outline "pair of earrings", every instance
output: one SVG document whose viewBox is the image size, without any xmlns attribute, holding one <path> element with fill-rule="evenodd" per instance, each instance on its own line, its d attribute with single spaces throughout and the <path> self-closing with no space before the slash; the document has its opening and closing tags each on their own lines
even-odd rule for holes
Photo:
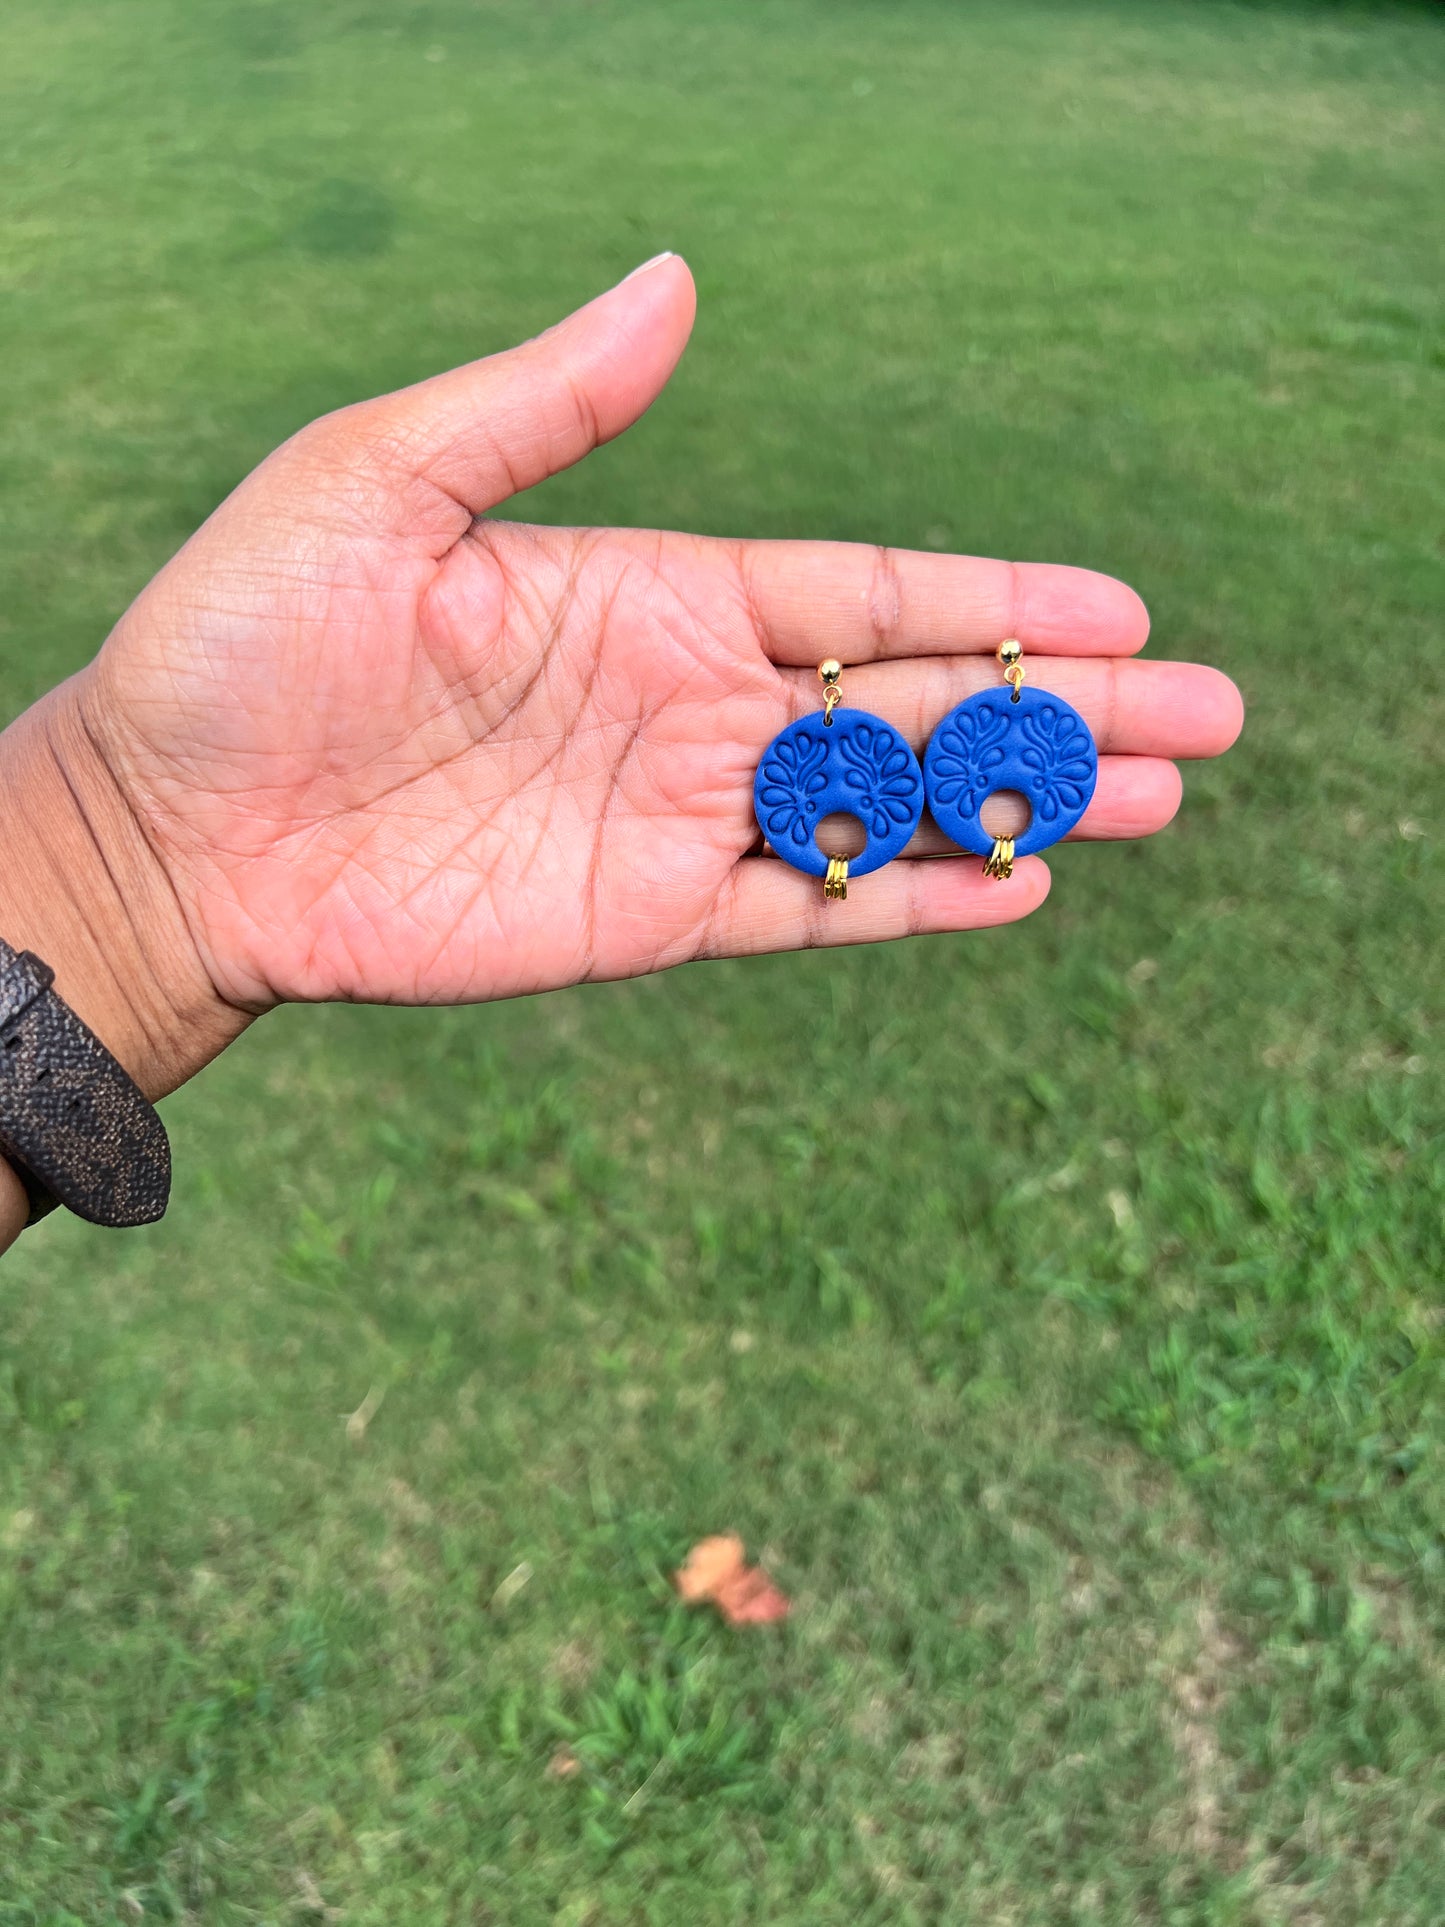
<svg viewBox="0 0 1445 1927">
<path fill-rule="evenodd" d="M 823 879 L 826 899 L 845 900 L 849 880 L 879 869 L 902 852 L 919 826 L 925 800 L 937 825 L 961 847 L 985 857 L 985 875 L 1001 880 L 1010 877 L 1015 857 L 1039 852 L 1063 838 L 1079 822 L 1095 790 L 1098 758 L 1093 736 L 1079 713 L 1061 698 L 1025 684 L 1021 644 L 1010 638 L 997 651 L 1008 688 L 982 691 L 956 706 L 938 725 L 925 751 L 922 766 L 898 731 L 871 713 L 842 707 L 842 665 L 831 657 L 820 664 L 824 716 L 799 719 L 778 734 L 763 753 L 755 781 L 755 814 L 773 852 L 798 870 Z M 1016 838 L 991 836 L 980 819 L 987 798 L 1004 789 L 1021 792 L 1032 809 L 1028 828 Z M 833 812 L 859 819 L 868 838 L 863 853 L 851 859 L 827 856 L 816 844 L 816 827 Z"/>
</svg>

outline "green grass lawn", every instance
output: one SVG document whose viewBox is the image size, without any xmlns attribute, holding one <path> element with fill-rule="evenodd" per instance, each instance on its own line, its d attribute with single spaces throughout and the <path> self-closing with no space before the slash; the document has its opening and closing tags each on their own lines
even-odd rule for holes
<svg viewBox="0 0 1445 1927">
<path fill-rule="evenodd" d="M 519 0 L 8 0 L 0 26 L 0 643 L 7 714 L 89 656 L 132 593 L 266 448 L 315 412 L 521 338 L 664 246 L 687 253 L 702 293 L 698 334 L 671 391 L 637 432 L 537 496 L 537 516 L 850 537 L 1080 562 L 1126 575 L 1152 604 L 1156 651 L 1216 660 L 1244 685 L 1251 720 L 1233 755 L 1188 777 L 1180 822 L 1150 847 L 1070 847 L 1043 913 L 1010 933 L 692 969 L 667 978 L 452 1014 L 294 1009 L 267 1021 L 167 1107 L 179 1172 L 169 1220 L 123 1237 L 52 1219 L 0 1266 L 0 1925 L 91 1923 L 1003 1923 L 1405 1924 L 1445 1921 L 1445 1172 L 1442 1168 L 1442 252 L 1445 38 L 1439 13 L 1180 5 Z M 734 1526 L 796 1600 L 786 1627 L 738 1633 L 672 1604 L 667 1575 L 695 1537 Z M 345 1416 L 382 1398 L 359 1442 Z"/>
</svg>

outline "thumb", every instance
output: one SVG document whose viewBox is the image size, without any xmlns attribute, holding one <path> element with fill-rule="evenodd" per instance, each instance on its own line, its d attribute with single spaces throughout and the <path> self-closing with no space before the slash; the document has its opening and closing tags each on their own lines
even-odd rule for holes
<svg viewBox="0 0 1445 1927">
<path fill-rule="evenodd" d="M 477 516 L 576 462 L 632 425 L 660 394 L 687 344 L 696 308 L 695 287 L 685 261 L 671 253 L 654 258 L 550 330 L 520 346 L 442 374 L 363 407 L 389 462 L 400 462 L 406 478 L 428 483 Z"/>
</svg>

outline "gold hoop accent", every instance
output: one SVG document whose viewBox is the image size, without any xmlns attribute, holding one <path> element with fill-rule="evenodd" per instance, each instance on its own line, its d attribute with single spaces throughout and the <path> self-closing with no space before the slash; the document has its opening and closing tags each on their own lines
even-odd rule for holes
<svg viewBox="0 0 1445 1927">
<path fill-rule="evenodd" d="M 996 837 L 993 848 L 984 865 L 984 875 L 995 880 L 1007 880 L 1012 874 L 1014 862 L 1014 837 Z"/>
<path fill-rule="evenodd" d="M 824 882 L 824 900 L 835 901 L 846 900 L 848 892 L 847 882 L 849 860 L 845 857 L 831 856 L 829 860 Z"/>
</svg>

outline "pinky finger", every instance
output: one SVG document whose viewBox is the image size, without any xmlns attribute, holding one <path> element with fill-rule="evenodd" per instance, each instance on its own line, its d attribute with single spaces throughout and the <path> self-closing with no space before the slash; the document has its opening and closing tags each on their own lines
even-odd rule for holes
<svg viewBox="0 0 1445 1927">
<path fill-rule="evenodd" d="M 1047 865 L 1039 858 L 1023 858 L 1005 883 L 984 877 L 980 859 L 962 856 L 894 862 L 852 884 L 846 901 L 825 901 L 821 882 L 769 856 L 740 859 L 720 897 L 698 956 L 727 957 L 886 941 L 908 936 L 983 928 L 1016 922 L 1038 908 L 1048 894 L 1051 878 Z"/>
</svg>

